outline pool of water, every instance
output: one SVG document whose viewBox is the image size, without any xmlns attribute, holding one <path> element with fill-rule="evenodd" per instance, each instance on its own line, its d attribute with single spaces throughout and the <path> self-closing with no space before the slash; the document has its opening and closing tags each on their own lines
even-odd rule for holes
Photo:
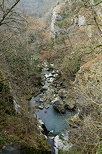
<svg viewBox="0 0 102 154">
<path fill-rule="evenodd" d="M 41 119 L 45 124 L 46 128 L 50 131 L 53 131 L 54 134 L 61 134 L 65 129 L 69 129 L 69 126 L 66 120 L 67 119 L 76 113 L 74 112 L 72 112 L 66 111 L 66 114 L 61 114 L 59 113 L 54 110 L 52 105 L 50 105 L 48 109 L 45 109 L 45 108 L 42 110 L 37 110 L 36 115 L 37 113 L 37 119 Z"/>
</svg>

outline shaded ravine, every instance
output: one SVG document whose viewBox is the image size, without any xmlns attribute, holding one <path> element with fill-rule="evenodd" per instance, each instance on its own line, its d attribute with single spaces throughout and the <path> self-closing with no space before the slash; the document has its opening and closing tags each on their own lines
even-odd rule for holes
<svg viewBox="0 0 102 154">
<path fill-rule="evenodd" d="M 57 75 L 58 77 L 58 70 L 57 72 L 53 69 L 55 68 L 49 68 L 52 66 L 48 67 L 45 63 L 45 65 L 42 71 L 43 79 L 43 86 L 41 90 L 41 92 L 38 96 L 34 97 L 30 100 L 31 110 L 30 110 L 33 115 L 34 113 L 34 117 L 41 123 L 44 124 L 46 129 L 47 129 L 48 133 L 47 134 L 45 132 L 44 136 L 46 134 L 46 138 L 48 139 L 48 142 L 51 146 L 52 154 L 56 153 L 57 154 L 58 152 L 57 142 L 62 141 L 58 138 L 61 137 L 62 137 L 64 141 L 64 139 L 66 135 L 64 132 L 67 130 L 67 132 L 70 128 L 66 120 L 67 119 L 76 113 L 74 112 L 76 111 L 71 111 L 67 110 L 64 114 L 58 113 L 53 107 L 53 99 L 56 99 L 57 95 L 55 94 L 54 93 L 55 91 L 53 89 L 53 83 L 56 78 Z M 42 129 L 39 125 L 38 128 L 38 129 Z M 50 94 L 53 90 L 53 94 Z M 63 146 L 63 143 L 60 144 Z M 57 88 L 56 91 L 58 91 Z M 48 96 L 49 95 L 49 98 Z M 68 134 L 67 135 L 68 137 Z"/>
</svg>

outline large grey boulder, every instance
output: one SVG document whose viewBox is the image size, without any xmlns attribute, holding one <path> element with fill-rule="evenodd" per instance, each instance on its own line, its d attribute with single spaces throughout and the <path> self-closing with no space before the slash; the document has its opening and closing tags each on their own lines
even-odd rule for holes
<svg viewBox="0 0 102 154">
<path fill-rule="evenodd" d="M 53 108 L 58 112 L 64 114 L 66 112 L 63 102 L 60 100 L 55 100 L 53 104 Z"/>
</svg>

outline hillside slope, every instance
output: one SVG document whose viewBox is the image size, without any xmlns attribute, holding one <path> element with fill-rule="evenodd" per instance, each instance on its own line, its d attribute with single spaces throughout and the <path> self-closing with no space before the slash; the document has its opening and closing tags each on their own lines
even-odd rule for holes
<svg viewBox="0 0 102 154">
<path fill-rule="evenodd" d="M 83 1 L 78 0 L 76 1 L 70 1 L 66 2 L 64 7 L 58 13 L 58 18 L 56 19 L 55 26 L 57 26 L 58 31 L 55 34 L 54 40 L 52 41 L 52 45 L 50 49 L 51 55 L 48 61 L 54 61 L 56 68 L 60 70 L 61 76 L 64 82 L 69 86 L 68 91 L 68 95 L 66 101 L 68 104 L 72 102 L 76 104 L 78 110 L 78 114 L 68 120 L 73 130 L 70 133 L 70 138 L 72 142 L 77 149 L 81 153 L 91 153 L 89 154 L 101 153 L 101 149 L 102 142 L 101 144 L 102 136 L 102 1 L 96 1 L 92 2 L 87 0 Z"/>
</svg>

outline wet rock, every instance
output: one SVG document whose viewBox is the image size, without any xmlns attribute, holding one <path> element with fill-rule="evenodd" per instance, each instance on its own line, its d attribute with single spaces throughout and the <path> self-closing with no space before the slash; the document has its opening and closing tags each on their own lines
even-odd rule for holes
<svg viewBox="0 0 102 154">
<path fill-rule="evenodd" d="M 42 126 L 39 125 L 38 127 L 38 131 L 39 129 L 42 133 L 43 129 Z"/>
<path fill-rule="evenodd" d="M 49 83 L 52 83 L 54 80 L 53 76 L 47 79 L 48 84 Z"/>
<path fill-rule="evenodd" d="M 46 124 L 42 124 L 42 130 L 43 128 L 42 133 L 47 136 L 48 136 L 48 135 L 50 131 L 48 131 L 45 125 Z"/>
<path fill-rule="evenodd" d="M 72 144 L 67 142 L 69 141 L 67 140 L 65 140 L 58 135 L 54 138 L 55 151 L 59 152 L 58 151 L 58 150 L 69 151 L 69 150 L 72 146 Z"/>
<path fill-rule="evenodd" d="M 38 120 L 38 121 L 41 125 L 45 123 L 41 120 Z"/>
<path fill-rule="evenodd" d="M 60 100 L 55 100 L 53 104 L 53 108 L 58 112 L 64 114 L 66 112 L 63 102 Z"/>
<path fill-rule="evenodd" d="M 47 113 L 47 110 L 45 110 L 44 113 Z"/>
<path fill-rule="evenodd" d="M 42 105 L 38 106 L 39 109 L 43 110 L 44 108 L 44 106 L 40 106 Z"/>
<path fill-rule="evenodd" d="M 53 77 L 52 73 L 48 73 L 50 74 L 45 74 L 45 77 L 48 78 Z"/>
<path fill-rule="evenodd" d="M 49 105 L 46 105 L 45 108 L 48 109 L 49 107 Z"/>
<path fill-rule="evenodd" d="M 52 76 L 56 77 L 58 76 L 58 75 L 57 73 Z"/>
<path fill-rule="evenodd" d="M 56 73 L 53 69 L 52 74 L 53 75 Z"/>
</svg>

